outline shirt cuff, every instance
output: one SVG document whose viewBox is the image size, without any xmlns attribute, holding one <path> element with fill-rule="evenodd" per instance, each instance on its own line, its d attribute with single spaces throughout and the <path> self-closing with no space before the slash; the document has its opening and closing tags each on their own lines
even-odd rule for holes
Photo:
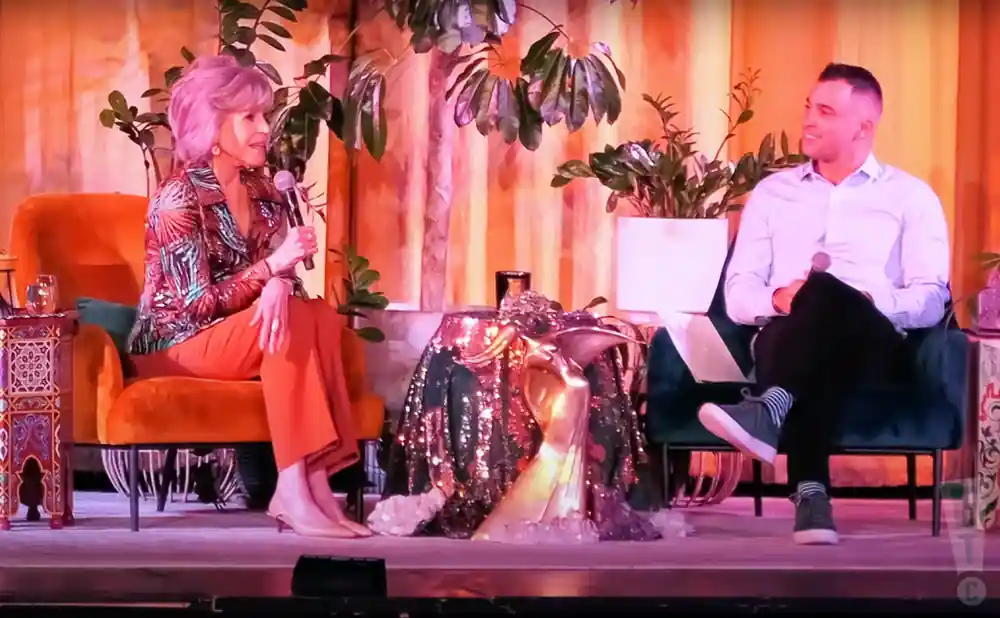
<svg viewBox="0 0 1000 618">
<path fill-rule="evenodd" d="M 774 295 L 779 288 L 771 285 L 760 290 L 758 297 L 754 298 L 751 307 L 754 320 L 754 323 L 759 324 L 763 323 L 776 316 L 781 315 L 774 307 Z"/>
<path fill-rule="evenodd" d="M 880 291 L 868 291 L 874 305 L 886 317 L 895 315 L 895 296 L 892 290 L 884 290 Z"/>
</svg>

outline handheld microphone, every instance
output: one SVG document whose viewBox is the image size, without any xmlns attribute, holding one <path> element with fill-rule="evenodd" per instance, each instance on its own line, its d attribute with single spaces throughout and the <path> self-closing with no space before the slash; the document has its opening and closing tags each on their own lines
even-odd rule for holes
<svg viewBox="0 0 1000 618">
<path fill-rule="evenodd" d="M 812 259 L 811 270 L 814 272 L 824 272 L 828 270 L 832 263 L 831 257 L 826 252 L 820 251 L 815 254 Z"/>
<path fill-rule="evenodd" d="M 304 225 L 303 217 L 300 209 L 297 192 L 297 183 L 292 173 L 286 170 L 281 170 L 275 174 L 273 181 L 276 189 L 283 194 L 289 211 L 289 219 L 291 227 L 298 227 Z M 306 270 L 312 270 L 314 267 L 314 262 L 311 256 L 308 256 L 303 259 L 303 265 Z"/>
</svg>

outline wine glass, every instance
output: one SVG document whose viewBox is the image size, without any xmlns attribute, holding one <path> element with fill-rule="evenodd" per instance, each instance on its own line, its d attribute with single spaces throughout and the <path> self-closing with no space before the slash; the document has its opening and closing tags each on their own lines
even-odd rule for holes
<svg viewBox="0 0 1000 618">
<path fill-rule="evenodd" d="M 54 275 L 46 274 L 40 274 L 37 281 L 46 291 L 46 313 L 54 313 L 58 310 L 59 304 L 59 293 L 57 280 Z"/>
<path fill-rule="evenodd" d="M 55 276 L 46 274 L 40 274 L 34 283 L 28 286 L 26 296 L 26 307 L 30 313 L 37 314 L 50 314 L 56 312 L 58 304 L 58 286 Z"/>
<path fill-rule="evenodd" d="M 27 286 L 26 290 L 24 307 L 27 313 L 33 315 L 45 314 L 47 291 L 42 285 L 36 282 Z"/>
</svg>

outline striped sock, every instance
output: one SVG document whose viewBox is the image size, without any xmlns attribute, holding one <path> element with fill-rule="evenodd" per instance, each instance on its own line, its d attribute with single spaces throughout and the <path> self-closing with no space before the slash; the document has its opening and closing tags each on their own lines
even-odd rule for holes
<svg viewBox="0 0 1000 618">
<path fill-rule="evenodd" d="M 761 398 L 773 421 L 779 428 L 782 425 L 788 412 L 794 403 L 793 397 L 785 390 L 779 387 L 771 387 L 765 391 Z"/>
<path fill-rule="evenodd" d="M 826 487 L 821 483 L 813 481 L 804 481 L 797 484 L 797 494 L 799 498 L 810 496 L 826 496 Z"/>
</svg>

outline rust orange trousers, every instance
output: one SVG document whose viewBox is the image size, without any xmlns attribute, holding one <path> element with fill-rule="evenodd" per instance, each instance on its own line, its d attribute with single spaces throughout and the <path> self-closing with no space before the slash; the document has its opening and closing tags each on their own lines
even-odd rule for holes
<svg viewBox="0 0 1000 618">
<path fill-rule="evenodd" d="M 357 441 L 341 354 L 341 339 L 345 320 L 323 300 L 303 300 L 293 296 L 289 299 L 287 328 L 283 348 L 273 354 L 262 351 L 259 346 L 259 326 L 251 324 L 257 305 L 230 316 L 185 341 L 159 352 L 131 357 L 137 377 L 182 376 L 222 380 L 246 380 L 260 377 L 276 463 L 280 471 L 303 459 L 311 469 L 325 467 L 331 475 L 358 460 Z"/>
</svg>

